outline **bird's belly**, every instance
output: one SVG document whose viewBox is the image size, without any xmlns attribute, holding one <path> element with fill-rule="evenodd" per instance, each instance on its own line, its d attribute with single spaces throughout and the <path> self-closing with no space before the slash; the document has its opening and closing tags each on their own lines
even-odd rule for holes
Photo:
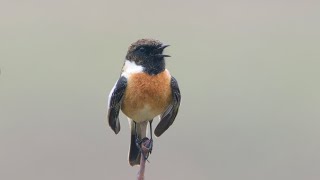
<svg viewBox="0 0 320 180">
<path fill-rule="evenodd" d="M 150 120 L 164 112 L 170 103 L 172 99 L 170 82 L 171 78 L 169 72 L 165 71 L 155 76 L 151 76 L 144 73 L 139 73 L 132 75 L 128 78 L 128 82 L 126 91 L 124 95 L 124 98 L 122 102 L 121 108 L 124 114 L 133 120 L 137 122 L 141 122 Z"/>
<path fill-rule="evenodd" d="M 143 107 L 135 108 L 122 108 L 122 110 L 126 116 L 127 116 L 131 119 L 138 123 L 146 121 L 151 120 L 155 117 L 159 115 L 165 110 L 164 108 L 160 108 L 156 109 L 155 108 L 150 106 L 149 104 L 145 104 Z M 130 109 L 129 111 L 127 110 Z"/>
</svg>

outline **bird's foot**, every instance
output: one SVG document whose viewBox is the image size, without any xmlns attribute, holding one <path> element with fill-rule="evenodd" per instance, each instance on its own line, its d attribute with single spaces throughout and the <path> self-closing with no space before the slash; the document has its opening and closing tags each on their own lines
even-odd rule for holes
<svg viewBox="0 0 320 180">
<path fill-rule="evenodd" d="M 148 138 L 143 138 L 141 145 L 142 153 L 145 159 L 146 160 L 147 160 L 152 151 L 153 145 L 153 140 Z"/>
<path fill-rule="evenodd" d="M 144 159 L 148 161 L 149 154 L 151 154 L 153 145 L 153 140 L 146 137 L 141 140 L 140 141 L 137 137 L 136 140 L 136 146 L 137 146 L 139 150 L 142 154 L 144 158 Z"/>
</svg>

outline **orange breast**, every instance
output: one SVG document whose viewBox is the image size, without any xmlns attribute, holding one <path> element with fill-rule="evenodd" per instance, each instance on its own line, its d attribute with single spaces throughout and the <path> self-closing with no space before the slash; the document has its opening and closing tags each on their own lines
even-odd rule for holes
<svg viewBox="0 0 320 180">
<path fill-rule="evenodd" d="M 170 82 L 171 78 L 170 73 L 166 70 L 154 76 L 149 75 L 145 73 L 136 73 L 129 76 L 127 86 L 126 93 L 125 93 L 121 108 L 124 114 L 135 121 L 140 122 L 153 119 L 155 116 L 159 115 L 164 112 L 167 107 L 172 99 Z"/>
</svg>

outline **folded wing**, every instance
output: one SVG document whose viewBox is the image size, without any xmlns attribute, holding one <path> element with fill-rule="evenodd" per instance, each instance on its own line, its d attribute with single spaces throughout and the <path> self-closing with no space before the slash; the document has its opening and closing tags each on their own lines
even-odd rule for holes
<svg viewBox="0 0 320 180">
<path fill-rule="evenodd" d="M 171 83 L 172 97 L 172 101 L 170 105 L 168 107 L 165 112 L 163 112 L 160 116 L 160 121 L 155 130 L 155 134 L 158 138 L 161 135 L 171 126 L 175 119 L 179 109 L 181 98 L 179 87 L 177 82 L 175 78 L 173 77 L 171 77 Z"/>
<path fill-rule="evenodd" d="M 115 133 L 117 135 L 120 130 L 119 113 L 122 100 L 125 90 L 127 86 L 127 80 L 126 78 L 122 76 L 116 83 L 109 95 L 108 108 L 108 113 L 107 117 L 108 119 L 109 125 Z"/>
</svg>

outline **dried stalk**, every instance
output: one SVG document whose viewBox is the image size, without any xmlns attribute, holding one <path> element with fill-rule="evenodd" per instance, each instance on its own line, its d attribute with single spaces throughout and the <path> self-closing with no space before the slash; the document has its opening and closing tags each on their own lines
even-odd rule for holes
<svg viewBox="0 0 320 180">
<path fill-rule="evenodd" d="M 140 168 L 137 176 L 137 180 L 144 180 L 145 168 L 146 163 L 147 159 L 148 158 L 144 158 L 149 156 L 149 153 L 151 153 L 152 143 L 153 143 L 151 138 L 151 140 L 147 138 L 145 138 L 141 144 L 141 148 L 142 152 L 141 153 Z"/>
</svg>

